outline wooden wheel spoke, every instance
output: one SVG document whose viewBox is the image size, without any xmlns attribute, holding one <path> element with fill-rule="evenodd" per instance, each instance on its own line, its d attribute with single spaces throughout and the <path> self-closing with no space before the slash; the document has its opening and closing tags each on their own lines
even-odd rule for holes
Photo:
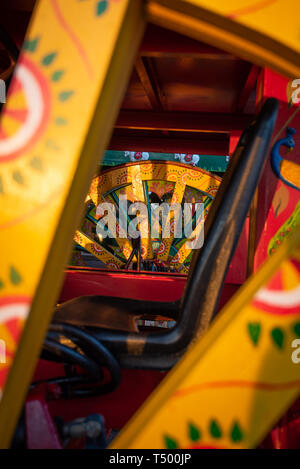
<svg viewBox="0 0 300 469">
<path fill-rule="evenodd" d="M 119 224 L 118 219 L 115 215 L 111 214 L 114 223 L 116 227 L 116 234 L 115 239 L 118 245 L 119 249 L 119 254 L 123 255 L 126 260 L 129 256 L 131 252 L 132 248 L 131 244 L 126 235 L 127 234 L 122 233 L 122 229 L 120 225 Z M 101 198 L 102 202 L 111 203 L 117 208 L 117 206 L 116 202 L 111 194 L 107 195 L 105 195 L 101 196 Z M 95 220 L 94 223 L 98 223 L 98 220 Z"/>
<path fill-rule="evenodd" d="M 132 183 L 132 191 L 136 202 L 141 202 L 148 208 L 142 176 L 141 167 L 138 165 L 130 167 L 130 171 Z M 149 260 L 153 259 L 153 253 L 151 236 L 149 220 L 149 210 L 148 212 L 148 221 L 141 231 L 145 231 L 146 236 L 141 236 L 141 255 L 144 260 Z"/>
<path fill-rule="evenodd" d="M 170 230 L 170 233 L 166 233 L 162 232 L 162 237 L 163 249 L 160 248 L 157 257 L 160 261 L 166 262 L 168 259 L 171 247 L 174 239 L 175 221 L 176 223 L 174 211 L 169 211 L 165 226 L 165 230 L 169 226 L 171 227 L 173 224 L 173 230 Z M 183 198 L 185 190 L 186 184 L 182 182 L 177 181 L 175 185 L 171 201 L 171 205 L 179 204 L 181 205 Z"/>
<path fill-rule="evenodd" d="M 115 270 L 123 267 L 125 263 L 119 259 L 98 243 L 90 238 L 79 230 L 75 232 L 74 240 L 78 245 L 82 247 L 101 261 L 110 269 Z"/>
</svg>

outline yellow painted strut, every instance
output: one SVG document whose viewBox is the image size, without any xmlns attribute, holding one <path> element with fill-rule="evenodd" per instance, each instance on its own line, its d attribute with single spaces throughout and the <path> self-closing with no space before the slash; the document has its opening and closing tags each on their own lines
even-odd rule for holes
<svg viewBox="0 0 300 469">
<path fill-rule="evenodd" d="M 300 393 L 300 340 L 300 226 L 264 265 L 239 291 L 218 316 L 205 336 L 192 346 L 180 362 L 169 374 L 113 442 L 110 448 L 148 448 L 153 449 L 174 448 L 252 448 L 257 446 Z"/>
<path fill-rule="evenodd" d="M 0 365 L 0 390 L 3 395 L 0 407 L 0 448 L 8 447 L 24 400 L 59 291 L 64 268 L 71 253 L 73 236 L 81 217 L 85 198 L 95 169 L 108 142 L 126 87 L 145 25 L 143 3 L 139 0 L 121 0 L 117 2 L 84 2 L 69 0 L 41 0 L 37 3 L 10 89 L 10 94 L 1 116 L 0 163 L 0 241 L 1 251 L 0 274 L 0 339 L 7 343 L 7 361 Z M 12 120 L 16 110 L 24 109 L 25 120 L 21 122 Z"/>
</svg>

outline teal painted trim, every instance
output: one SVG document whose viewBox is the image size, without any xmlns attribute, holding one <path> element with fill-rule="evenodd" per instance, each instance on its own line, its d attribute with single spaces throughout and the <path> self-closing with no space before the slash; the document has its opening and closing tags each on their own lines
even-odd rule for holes
<svg viewBox="0 0 300 469">
<path fill-rule="evenodd" d="M 207 171 L 214 172 L 225 172 L 228 164 L 228 157 L 225 155 L 200 155 L 199 161 L 196 166 Z M 124 164 L 130 162 L 129 156 L 125 156 L 125 151 L 106 151 L 105 154 L 104 159 L 102 164 L 105 166 L 116 166 Z M 175 159 L 175 153 L 159 153 L 149 152 L 149 160 L 173 161 L 175 162 L 180 160 Z"/>
</svg>

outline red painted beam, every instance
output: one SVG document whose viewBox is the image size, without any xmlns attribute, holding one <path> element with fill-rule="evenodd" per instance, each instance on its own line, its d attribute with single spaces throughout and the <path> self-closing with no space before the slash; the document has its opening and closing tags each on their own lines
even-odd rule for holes
<svg viewBox="0 0 300 469">
<path fill-rule="evenodd" d="M 179 56 L 198 58 L 210 58 L 216 60 L 220 59 L 237 60 L 233 55 L 216 48 L 200 42 L 178 33 L 152 24 L 149 24 L 146 30 L 140 49 L 140 55 L 151 57 L 181 57 Z"/>
<path fill-rule="evenodd" d="M 231 157 L 237 145 L 242 133 L 242 131 L 233 131 L 230 133 L 229 146 L 229 154 Z"/>
<path fill-rule="evenodd" d="M 144 301 L 176 301 L 182 296 L 184 289 L 187 277 L 179 274 L 153 273 L 137 272 L 108 271 L 93 268 L 71 267 L 66 270 L 64 282 L 59 299 L 60 303 L 71 299 L 75 297 L 86 295 L 98 295 L 112 297 L 129 298 L 133 298 Z M 236 255 L 236 265 L 231 264 L 229 272 L 223 289 L 221 302 L 224 304 L 244 280 L 243 275 L 236 266 L 241 264 L 242 246 L 240 241 L 241 246 L 239 255 Z M 234 276 L 234 271 L 238 274 Z"/>
<path fill-rule="evenodd" d="M 249 124 L 253 116 L 252 115 L 238 114 L 201 113 L 191 112 L 182 112 L 136 111 L 122 110 L 119 115 L 114 128 L 124 129 L 147 130 L 180 131 L 178 132 L 214 132 L 229 133 L 232 131 L 241 131 Z"/>
<path fill-rule="evenodd" d="M 227 155 L 229 150 L 228 145 L 228 139 L 226 138 L 219 140 L 212 139 L 207 140 L 184 138 L 163 137 L 139 136 L 120 136 L 114 135 L 111 140 L 108 149 L 111 150 L 123 151 L 127 150 L 132 151 L 144 151 L 168 153 L 174 153 L 178 152 L 187 153 L 193 153 L 209 155 Z"/>
<path fill-rule="evenodd" d="M 261 68 L 255 65 L 252 65 L 252 66 L 243 87 L 238 99 L 237 110 L 237 112 L 243 112 L 247 104 L 250 97 L 251 93 L 254 89 L 256 85 Z"/>
</svg>

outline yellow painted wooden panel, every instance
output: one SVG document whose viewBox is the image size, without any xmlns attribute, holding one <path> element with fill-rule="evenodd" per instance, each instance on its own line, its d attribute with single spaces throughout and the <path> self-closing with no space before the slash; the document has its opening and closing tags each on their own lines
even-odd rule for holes
<svg viewBox="0 0 300 469">
<path fill-rule="evenodd" d="M 142 1 L 138 0 L 103 1 L 39 0 L 37 4 L 16 69 L 6 104 L 1 115 L 0 130 L 0 241 L 1 251 L 0 274 L 0 334 L 4 334 L 9 343 L 7 362 L 0 365 L 0 391 L 4 392 L 0 408 L 0 447 L 8 445 L 34 366 L 58 294 L 64 266 L 71 252 L 73 235 L 79 223 L 90 180 L 108 141 L 128 80 L 145 24 Z"/>
<path fill-rule="evenodd" d="M 294 340 L 300 337 L 300 249 L 300 225 L 297 231 L 290 236 L 286 242 L 267 262 L 256 275 L 249 280 L 226 306 L 214 322 L 207 334 L 192 347 L 142 407 L 112 444 L 112 448 L 245 448 L 255 447 L 300 393 L 300 363 L 294 363 L 292 359 Z"/>
<path fill-rule="evenodd" d="M 299 36 L 300 20 L 300 3 L 296 0 L 229 0 L 225 2 L 222 0 L 183 0 L 196 5 L 208 9 L 234 21 L 240 23 L 276 40 L 280 43 L 285 44 L 300 53 L 300 40 Z"/>
</svg>

